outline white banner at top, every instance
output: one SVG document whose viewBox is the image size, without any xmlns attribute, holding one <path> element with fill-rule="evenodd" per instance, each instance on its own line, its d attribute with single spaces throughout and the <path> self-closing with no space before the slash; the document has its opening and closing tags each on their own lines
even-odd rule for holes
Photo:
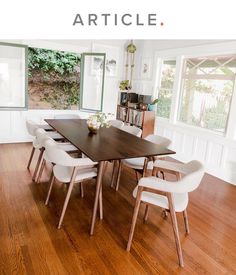
<svg viewBox="0 0 236 275">
<path fill-rule="evenodd" d="M 94 1 L 64 0 L 60 1 L 44 0 L 24 0 L 12 1 L 8 0 L 1 3 L 0 14 L 0 38 L 5 39 L 20 39 L 33 38 L 56 39 L 60 38 L 67 39 L 109 39 L 113 38 L 118 39 L 182 39 L 236 39 L 235 14 L 235 0 L 214 1 L 208 0 L 165 0 L 161 1 L 153 0 L 141 1 L 129 0 L 110 1 L 104 0 Z"/>
</svg>

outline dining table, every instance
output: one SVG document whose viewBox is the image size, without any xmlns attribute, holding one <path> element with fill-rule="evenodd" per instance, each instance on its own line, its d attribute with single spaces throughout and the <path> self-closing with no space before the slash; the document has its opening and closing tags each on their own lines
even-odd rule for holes
<svg viewBox="0 0 236 275">
<path fill-rule="evenodd" d="M 99 196 L 102 185 L 102 182 L 105 162 L 130 158 L 146 157 L 147 158 L 158 156 L 164 156 L 174 154 L 175 152 L 169 149 L 133 135 L 118 128 L 111 126 L 107 128 L 102 126 L 96 133 L 90 133 L 90 132 L 87 126 L 86 119 L 45 119 L 46 122 L 56 131 L 77 148 L 85 155 L 93 161 L 98 163 L 98 170 L 96 184 L 96 189 L 91 224 L 90 231 L 90 235 L 94 235 L 94 230 L 98 206 Z"/>
</svg>

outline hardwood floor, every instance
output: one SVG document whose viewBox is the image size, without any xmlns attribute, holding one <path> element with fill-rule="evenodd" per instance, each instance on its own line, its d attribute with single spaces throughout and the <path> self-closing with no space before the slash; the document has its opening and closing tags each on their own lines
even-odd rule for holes
<svg viewBox="0 0 236 275">
<path fill-rule="evenodd" d="M 134 200 L 131 195 L 135 184 L 135 175 L 133 171 L 126 169 L 122 170 L 119 192 L 115 192 L 110 186 L 111 172 L 111 166 L 106 170 L 103 188 L 104 220 L 101 221 L 97 219 L 94 236 L 89 236 L 89 228 L 91 219 L 95 189 L 95 182 L 88 182 L 85 186 L 85 198 L 80 198 L 80 187 L 76 185 L 72 194 L 61 230 L 56 229 L 67 188 L 58 182 L 53 190 L 48 208 L 44 205 L 48 184 L 47 180 L 50 174 L 44 173 L 41 183 L 37 184 L 32 182 L 30 173 L 26 168 L 31 148 L 31 144 L 5 144 L 0 146 L 0 274 L 118 274 L 236 274 L 236 187 L 235 187 L 209 175 L 205 175 L 203 182 L 197 190 L 190 194 L 190 200 L 188 211 L 190 226 L 190 235 L 185 237 L 184 222 L 181 214 L 177 215 L 185 264 L 184 268 L 179 268 L 170 218 L 164 219 L 161 215 L 161 208 L 151 207 L 147 223 L 143 225 L 144 204 L 141 208 L 130 253 L 125 251 L 133 212 Z M 34 167 L 36 158 L 31 166 Z"/>
</svg>

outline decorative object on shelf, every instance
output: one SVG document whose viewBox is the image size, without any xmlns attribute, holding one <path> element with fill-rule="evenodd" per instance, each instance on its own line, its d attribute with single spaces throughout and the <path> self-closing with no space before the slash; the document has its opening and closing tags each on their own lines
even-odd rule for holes
<svg viewBox="0 0 236 275">
<path fill-rule="evenodd" d="M 125 106 L 127 105 L 128 96 L 126 95 L 128 95 L 127 92 L 121 92 L 120 95 L 120 105 Z"/>
<path fill-rule="evenodd" d="M 126 51 L 126 63 L 125 67 L 126 67 L 125 73 L 126 79 L 129 79 L 129 84 L 132 88 L 132 82 L 134 66 L 134 61 L 135 53 L 137 49 L 133 42 L 133 40 L 131 40 L 131 43 L 127 46 Z"/>
<path fill-rule="evenodd" d="M 133 93 L 133 91 L 131 94 L 131 92 L 127 94 L 127 98 L 128 102 L 133 103 L 138 103 L 138 94 L 137 93 Z"/>
<path fill-rule="evenodd" d="M 96 134 L 100 127 L 104 127 L 108 128 L 110 127 L 110 123 L 109 122 L 111 114 L 107 114 L 100 112 L 97 113 L 92 115 L 88 118 L 87 123 L 88 128 L 91 134 Z"/>
<path fill-rule="evenodd" d="M 151 104 L 148 104 L 148 110 L 151 111 L 155 111 L 156 105 L 157 104 L 159 100 L 158 99 L 154 99 L 156 100 L 153 100 Z"/>
<path fill-rule="evenodd" d="M 148 109 L 148 105 L 144 103 L 139 103 L 139 109 L 143 111 L 146 111 Z"/>
<path fill-rule="evenodd" d="M 124 80 L 120 82 L 119 89 L 122 91 L 128 91 L 132 88 L 131 87 L 129 83 L 129 80 Z"/>
<path fill-rule="evenodd" d="M 147 104 L 147 105 L 152 103 L 152 96 L 150 95 L 139 95 L 139 100 L 138 98 L 139 103 L 142 103 Z"/>
</svg>

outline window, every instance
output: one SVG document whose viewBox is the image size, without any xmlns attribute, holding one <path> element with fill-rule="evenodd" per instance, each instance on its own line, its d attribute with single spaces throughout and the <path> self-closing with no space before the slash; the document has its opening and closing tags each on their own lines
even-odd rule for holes
<svg viewBox="0 0 236 275">
<path fill-rule="evenodd" d="M 28 84 L 29 88 L 29 98 L 28 100 L 29 108 L 34 109 L 78 109 L 79 103 L 80 72 L 80 54 L 68 52 L 58 51 L 36 48 L 29 48 L 28 64 L 29 72 L 29 80 Z"/>
<path fill-rule="evenodd" d="M 93 112 L 97 111 L 101 112 L 102 110 L 103 101 L 104 79 L 105 75 L 106 57 L 105 53 L 83 53 L 81 61 L 81 80 L 80 103 L 80 110 L 93 111 Z"/>
<path fill-rule="evenodd" d="M 229 110 L 235 81 L 236 71 L 236 56 L 230 55 L 225 56 L 199 57 L 185 59 L 182 80 L 182 95 L 180 100 L 179 119 L 180 121 L 191 125 L 200 127 L 223 133 L 226 131 Z"/>
<path fill-rule="evenodd" d="M 19 45 L 4 43 L 0 43 L 0 109 L 11 109 L 9 110 L 17 109 L 25 109 L 27 100 L 26 101 L 27 81 L 27 67 L 26 63 L 27 51 L 27 46 Z"/>
<path fill-rule="evenodd" d="M 159 99 L 157 110 L 157 115 L 161 117 L 168 118 L 170 117 L 171 104 L 172 98 L 173 88 L 175 76 L 176 66 L 176 61 L 174 60 L 164 60 L 161 69 L 161 82 L 160 87 L 158 93 L 158 101 Z"/>
</svg>

